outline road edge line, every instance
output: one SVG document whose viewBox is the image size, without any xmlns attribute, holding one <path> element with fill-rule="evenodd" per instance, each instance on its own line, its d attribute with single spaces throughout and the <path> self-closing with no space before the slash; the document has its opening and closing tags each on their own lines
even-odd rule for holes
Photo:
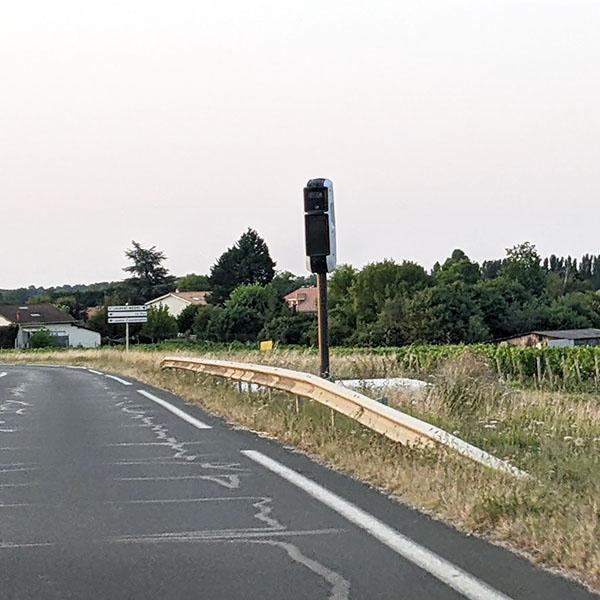
<svg viewBox="0 0 600 600">
<path fill-rule="evenodd" d="M 502 593 L 450 562 L 405 536 L 367 512 L 313 481 L 258 451 L 242 450 L 243 455 L 283 478 L 362 529 L 406 559 L 470 600 L 512 600 L 509 596 Z"/>
<path fill-rule="evenodd" d="M 138 393 L 158 404 L 170 412 L 197 428 L 197 429 L 204 430 L 212 429 L 212 427 L 166 401 L 144 390 L 137 390 Z"/>
</svg>

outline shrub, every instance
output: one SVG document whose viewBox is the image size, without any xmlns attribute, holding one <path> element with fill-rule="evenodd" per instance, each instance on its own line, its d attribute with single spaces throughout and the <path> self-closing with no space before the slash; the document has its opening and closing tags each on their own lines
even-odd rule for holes
<svg viewBox="0 0 600 600">
<path fill-rule="evenodd" d="M 32 334 L 30 338 L 29 344 L 31 348 L 49 348 L 57 346 L 57 343 L 55 338 L 49 330 L 45 329 L 40 329 Z"/>
</svg>

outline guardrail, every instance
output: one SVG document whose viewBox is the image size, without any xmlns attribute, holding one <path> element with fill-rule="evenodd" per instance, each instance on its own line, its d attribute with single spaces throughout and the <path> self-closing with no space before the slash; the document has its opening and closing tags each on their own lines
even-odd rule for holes
<svg viewBox="0 0 600 600">
<path fill-rule="evenodd" d="M 386 437 L 401 444 L 427 446 L 437 445 L 446 447 L 468 458 L 485 466 L 522 479 L 528 477 L 527 473 L 439 428 L 387 406 L 359 393 L 314 375 L 281 368 L 247 363 L 171 356 L 163 359 L 160 366 L 164 369 L 179 369 L 280 390 L 316 401 Z"/>
</svg>

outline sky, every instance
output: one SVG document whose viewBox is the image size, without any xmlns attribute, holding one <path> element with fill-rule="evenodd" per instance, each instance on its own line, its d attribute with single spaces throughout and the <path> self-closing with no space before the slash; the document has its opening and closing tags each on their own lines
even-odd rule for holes
<svg viewBox="0 0 600 600">
<path fill-rule="evenodd" d="M 339 261 L 360 266 L 379 259 L 413 260 L 429 267 L 458 247 L 477 260 L 502 257 L 506 248 L 529 239 L 543 255 L 600 253 L 600 2 L 571 0 L 162 0 L 32 0 L 0 4 L 0 288 L 123 279 L 124 252 L 132 240 L 164 250 L 172 273 L 207 272 L 214 260 L 250 226 L 265 238 L 279 269 L 304 273 L 302 189 L 308 179 L 328 176 L 335 184 Z"/>
</svg>

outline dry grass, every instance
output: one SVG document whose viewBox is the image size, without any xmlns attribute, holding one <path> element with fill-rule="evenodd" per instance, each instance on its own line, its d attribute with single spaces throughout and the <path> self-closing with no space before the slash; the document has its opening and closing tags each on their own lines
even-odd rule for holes
<svg viewBox="0 0 600 600">
<path fill-rule="evenodd" d="M 297 413 L 294 401 L 284 394 L 242 394 L 229 384 L 189 373 L 162 372 L 158 366 L 163 355 L 170 353 L 133 351 L 128 354 L 114 350 L 35 353 L 0 353 L 0 361 L 84 364 L 136 378 L 175 393 L 239 425 L 272 435 L 359 479 L 367 481 L 416 508 L 443 519 L 468 532 L 474 532 L 528 554 L 538 562 L 579 577 L 595 590 L 600 590 L 600 452 L 600 404 L 597 396 L 513 390 L 497 382 L 484 364 L 468 358 L 448 363 L 431 375 L 437 385 L 417 396 L 399 392 L 388 395 L 391 404 L 447 429 L 532 473 L 529 481 L 516 481 L 439 450 L 407 450 L 338 415 L 332 428 L 329 411 L 306 400 Z M 357 378 L 399 374 L 393 357 L 364 354 L 333 357 L 334 371 L 340 376 Z M 259 362 L 314 372 L 318 358 L 311 353 L 279 351 L 266 356 L 251 352 L 212 354 L 216 358 Z"/>
</svg>

